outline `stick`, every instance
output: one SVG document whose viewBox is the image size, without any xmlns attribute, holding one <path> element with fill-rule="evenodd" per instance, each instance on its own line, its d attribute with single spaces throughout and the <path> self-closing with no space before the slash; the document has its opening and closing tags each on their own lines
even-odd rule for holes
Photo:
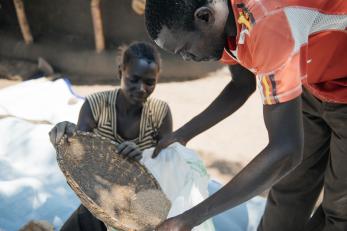
<svg viewBox="0 0 347 231">
<path fill-rule="evenodd" d="M 21 29 L 22 35 L 26 44 L 31 44 L 33 41 L 33 39 L 28 22 L 26 16 L 24 8 L 24 5 L 22 0 L 14 0 L 14 3 L 16 11 L 19 24 Z"/>
<path fill-rule="evenodd" d="M 105 45 L 104 36 L 102 19 L 101 15 L 100 4 L 101 0 L 91 0 L 91 10 L 93 22 L 94 29 L 95 43 L 97 53 L 99 53 L 105 49 Z"/>
<path fill-rule="evenodd" d="M 143 15 L 145 11 L 146 0 L 132 0 L 132 7 L 135 12 L 139 15 Z"/>
</svg>

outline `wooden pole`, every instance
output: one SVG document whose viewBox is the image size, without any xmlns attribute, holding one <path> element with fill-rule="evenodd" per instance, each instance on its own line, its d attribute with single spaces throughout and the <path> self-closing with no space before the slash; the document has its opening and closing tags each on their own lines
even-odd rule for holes
<svg viewBox="0 0 347 231">
<path fill-rule="evenodd" d="M 21 29 L 22 35 L 26 44 L 31 44 L 33 41 L 33 39 L 28 22 L 26 16 L 23 1 L 21 0 L 14 0 L 14 4 L 16 11 L 19 24 Z"/>
<path fill-rule="evenodd" d="M 146 0 L 132 0 L 132 7 L 135 12 L 140 15 L 143 15 L 145 11 Z"/>
<path fill-rule="evenodd" d="M 103 51 L 105 48 L 105 41 L 104 36 L 102 19 L 101 15 L 100 4 L 101 0 L 91 0 L 91 10 L 93 23 L 95 40 L 96 51 L 99 53 Z"/>
</svg>

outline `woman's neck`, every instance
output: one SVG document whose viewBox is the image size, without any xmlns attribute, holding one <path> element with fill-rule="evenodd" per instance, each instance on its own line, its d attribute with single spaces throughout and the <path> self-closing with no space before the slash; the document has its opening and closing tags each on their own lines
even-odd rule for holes
<svg viewBox="0 0 347 231">
<path fill-rule="evenodd" d="M 126 97 L 123 92 L 121 88 L 118 93 L 118 95 L 116 99 L 116 108 L 118 113 L 125 114 L 136 114 L 141 112 L 143 107 L 143 105 L 132 104 Z"/>
</svg>

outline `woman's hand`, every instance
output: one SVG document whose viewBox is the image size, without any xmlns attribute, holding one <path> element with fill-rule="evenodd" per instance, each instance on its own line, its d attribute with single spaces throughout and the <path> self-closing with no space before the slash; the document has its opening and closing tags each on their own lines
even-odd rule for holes
<svg viewBox="0 0 347 231">
<path fill-rule="evenodd" d="M 127 157 L 137 159 L 135 160 L 140 160 L 142 157 L 142 152 L 137 145 L 133 142 L 130 141 L 126 141 L 117 146 L 117 151 L 118 149 L 119 154 Z"/>
<path fill-rule="evenodd" d="M 72 123 L 67 121 L 64 121 L 57 124 L 53 127 L 49 133 L 50 140 L 53 145 L 54 145 L 58 144 L 64 135 L 65 133 L 68 137 L 68 138 L 74 135 L 76 131 L 77 126 L 76 125 Z"/>
<path fill-rule="evenodd" d="M 152 158 L 156 158 L 159 154 L 161 150 L 167 147 L 171 144 L 177 142 L 178 142 L 185 146 L 187 142 L 179 133 L 175 132 L 173 132 L 163 137 L 158 143 L 152 155 Z"/>
</svg>

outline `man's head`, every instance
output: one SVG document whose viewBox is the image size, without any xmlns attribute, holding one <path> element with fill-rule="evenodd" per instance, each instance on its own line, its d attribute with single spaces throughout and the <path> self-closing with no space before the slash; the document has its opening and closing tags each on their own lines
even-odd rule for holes
<svg viewBox="0 0 347 231">
<path fill-rule="evenodd" d="M 180 55 L 187 60 L 192 59 L 196 61 L 219 60 L 222 54 L 226 39 L 226 35 L 224 29 L 229 12 L 227 0 L 147 0 L 145 14 L 147 30 L 150 36 L 161 48 Z"/>
</svg>

